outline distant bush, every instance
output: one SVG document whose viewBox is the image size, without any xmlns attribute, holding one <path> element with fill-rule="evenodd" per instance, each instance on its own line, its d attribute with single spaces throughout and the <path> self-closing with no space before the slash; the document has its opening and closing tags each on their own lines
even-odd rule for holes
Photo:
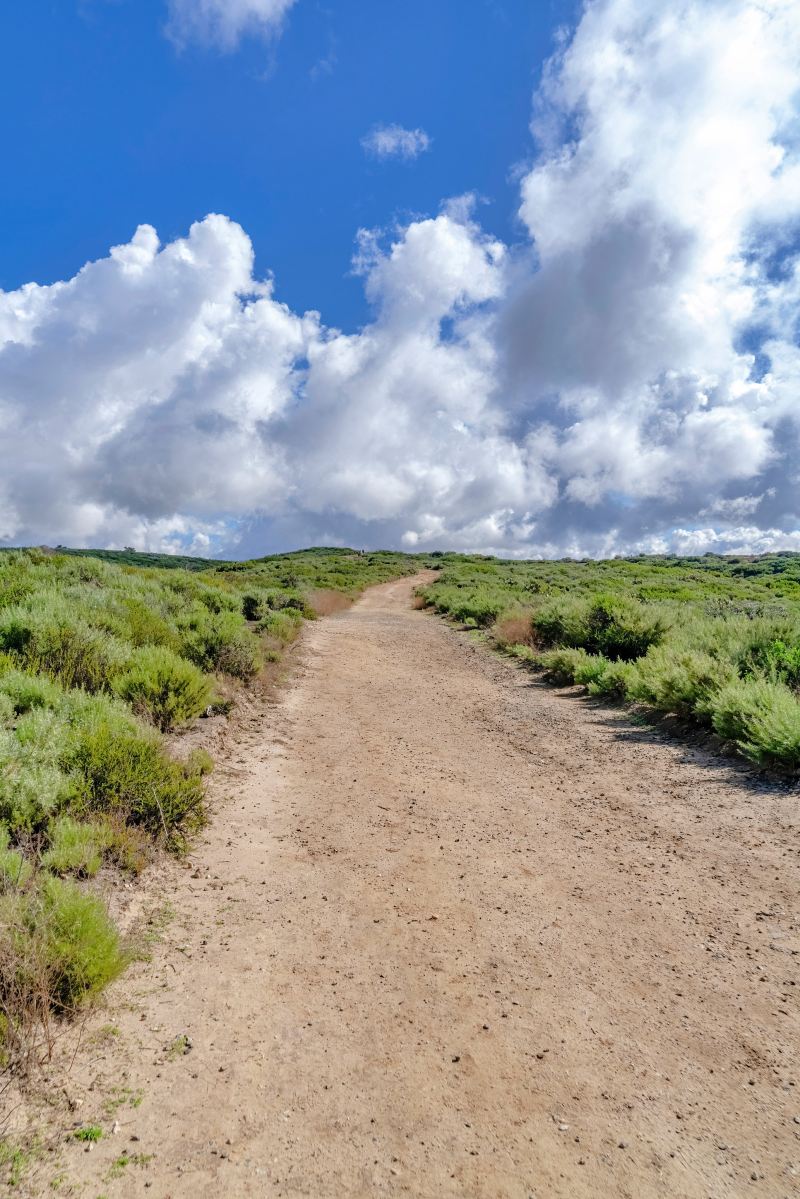
<svg viewBox="0 0 800 1199">
<path fill-rule="evenodd" d="M 245 680 L 254 676 L 259 666 L 258 643 L 256 639 L 242 623 L 242 619 L 232 612 L 212 613 L 195 609 L 185 621 L 182 634 L 182 653 L 202 669 L 209 671 L 217 670 Z"/>
<path fill-rule="evenodd" d="M 258 631 L 271 637 L 283 644 L 288 644 L 296 638 L 303 620 L 301 613 L 294 609 L 269 611 L 260 621 L 258 625 Z"/>
<path fill-rule="evenodd" d="M 456 620 L 470 627 L 476 628 L 490 626 L 509 604 L 501 593 L 494 593 L 478 588 L 470 591 L 439 592 L 434 602 L 437 611 L 446 612 Z"/>
<path fill-rule="evenodd" d="M 209 704 L 212 693 L 211 682 L 198 667 L 163 647 L 145 646 L 132 653 L 127 669 L 113 680 L 113 690 L 136 712 L 149 718 L 161 731 L 168 731 L 200 714 Z"/>
<path fill-rule="evenodd" d="M 263 593 L 246 592 L 242 597 L 242 612 L 245 619 L 252 622 L 260 620 L 263 616 L 266 605 Z"/>
<path fill-rule="evenodd" d="M 666 631 L 666 625 L 660 615 L 645 605 L 624 598 L 601 596 L 592 601 L 586 614 L 586 640 L 584 645 L 590 652 L 603 655 L 612 660 L 631 661 L 643 656 L 650 647 L 660 643 Z"/>
<path fill-rule="evenodd" d="M 560 647 L 582 648 L 587 638 L 586 614 L 587 610 L 585 602 L 567 597 L 559 597 L 544 604 L 535 614 L 533 620 L 533 630 L 537 644 L 543 648 Z"/>
<path fill-rule="evenodd" d="M 621 597 L 598 596 L 589 601 L 564 597 L 547 602 L 534 616 L 533 625 L 536 640 L 542 647 L 563 647 L 581 648 L 592 654 L 600 654 L 611 660 L 631 661 L 645 654 L 651 646 L 660 642 L 667 630 L 662 617 L 646 605 Z"/>
</svg>

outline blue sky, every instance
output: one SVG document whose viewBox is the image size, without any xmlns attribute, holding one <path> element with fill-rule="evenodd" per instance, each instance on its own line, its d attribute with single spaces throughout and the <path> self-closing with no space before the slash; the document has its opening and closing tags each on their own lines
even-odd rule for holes
<svg viewBox="0 0 800 1199">
<path fill-rule="evenodd" d="M 0 45 L 0 106 L 6 182 L 0 194 L 0 226 L 4 231 L 0 286 L 9 291 L 31 280 L 46 284 L 70 276 L 148 221 L 168 242 L 210 211 L 224 213 L 247 229 L 256 250 L 256 274 L 273 270 L 280 297 L 296 309 L 319 308 L 328 322 L 349 329 L 363 322 L 367 312 L 362 285 L 349 271 L 356 230 L 435 211 L 444 197 L 474 190 L 487 200 L 480 213 L 482 226 L 506 240 L 516 237 L 517 188 L 511 176 L 514 165 L 531 157 L 530 102 L 542 61 L 553 49 L 554 28 L 569 18 L 576 6 L 563 0 L 407 0 L 402 5 L 336 0 L 298 4 L 278 41 L 245 38 L 232 53 L 193 43 L 179 51 L 163 34 L 166 18 L 164 0 L 30 0 L 6 8 Z M 428 131 L 434 146 L 414 161 L 376 161 L 365 154 L 360 139 L 376 124 L 395 123 Z"/>
<path fill-rule="evenodd" d="M 2 12 L 0 74 L 4 175 L 0 198 L 0 545 L 58 543 L 246 556 L 310 544 L 459 549 L 519 556 L 800 549 L 800 237 L 800 5 L 791 0 L 410 0 L 400 4 L 326 0 L 27 0 Z"/>
</svg>

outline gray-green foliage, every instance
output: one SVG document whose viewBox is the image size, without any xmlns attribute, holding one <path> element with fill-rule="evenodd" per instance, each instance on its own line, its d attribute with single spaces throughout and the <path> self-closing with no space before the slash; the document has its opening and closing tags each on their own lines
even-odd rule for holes
<svg viewBox="0 0 800 1199">
<path fill-rule="evenodd" d="M 170 730 L 198 715 L 208 706 L 212 693 L 211 680 L 196 666 L 164 646 L 145 645 L 134 650 L 125 669 L 113 678 L 113 691 L 136 712 L 147 717 L 162 731 Z"/>
<path fill-rule="evenodd" d="M 800 555 L 784 554 L 752 559 L 704 559 L 644 558 L 598 562 L 502 562 L 496 559 L 447 557 L 439 578 L 425 592 L 425 599 L 439 611 L 470 625 L 491 623 L 497 614 L 504 644 L 503 621 L 515 610 L 531 611 L 531 634 L 515 656 L 532 657 L 555 683 L 582 683 L 592 695 L 637 702 L 710 728 L 758 763 L 791 770 L 800 769 Z"/>
<path fill-rule="evenodd" d="M 219 703 L 213 692 L 217 674 L 252 679 L 265 654 L 274 659 L 311 611 L 304 592 L 321 586 L 348 591 L 416 569 L 415 561 L 400 555 L 363 556 L 347 551 L 323 551 L 247 564 L 202 564 L 203 570 L 171 569 L 172 561 L 129 553 L 105 557 L 0 551 L 0 1060 L 7 1060 L 9 1043 L 18 1057 L 31 1027 L 46 1026 L 49 1008 L 70 1010 L 84 998 L 93 996 L 123 968 L 128 958 L 102 900 L 90 893 L 91 881 L 102 868 L 141 871 L 154 841 L 179 850 L 205 820 L 204 777 L 213 765 L 205 751 L 195 751 L 183 762 L 168 754 L 162 735 Z"/>
</svg>

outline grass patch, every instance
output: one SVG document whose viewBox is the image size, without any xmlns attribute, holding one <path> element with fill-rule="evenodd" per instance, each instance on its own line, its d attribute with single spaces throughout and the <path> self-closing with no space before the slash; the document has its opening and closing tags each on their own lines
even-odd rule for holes
<svg viewBox="0 0 800 1199">
<path fill-rule="evenodd" d="M 73 1131 L 73 1138 L 83 1143 L 97 1143 L 103 1136 L 102 1128 L 96 1125 L 86 1125 Z"/>
<path fill-rule="evenodd" d="M 24 1149 L 5 1138 L 0 1138 L 0 1177 L 10 1189 L 19 1186 L 23 1180 L 24 1174 L 33 1157 L 33 1152 Z"/>
<path fill-rule="evenodd" d="M 149 1164 L 154 1158 L 154 1154 L 135 1153 L 130 1155 L 127 1151 L 123 1151 L 112 1163 L 106 1178 L 110 1181 L 123 1177 L 128 1167 L 131 1166 L 143 1168 Z"/>
</svg>

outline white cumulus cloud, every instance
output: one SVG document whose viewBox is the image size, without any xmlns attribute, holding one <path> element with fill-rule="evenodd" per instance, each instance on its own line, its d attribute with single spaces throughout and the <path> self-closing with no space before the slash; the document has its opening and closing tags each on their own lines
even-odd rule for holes
<svg viewBox="0 0 800 1199">
<path fill-rule="evenodd" d="M 217 45 L 226 50 L 232 50 L 244 36 L 271 37 L 280 31 L 285 17 L 296 0 L 168 0 L 168 14 L 167 33 L 179 47 L 193 41 Z"/>
<path fill-rule="evenodd" d="M 526 237 L 510 247 L 483 233 L 466 197 L 392 232 L 361 231 L 355 257 L 375 318 L 357 333 L 329 328 L 317 313 L 294 314 L 253 271 L 253 251 L 245 231 L 223 216 L 208 216 L 167 246 L 149 225 L 65 282 L 0 294 L 0 539 L 6 543 L 59 542 L 256 553 L 277 545 L 323 542 L 474 549 L 517 556 L 791 548 L 800 544 L 800 335 L 800 169 L 797 102 L 800 8 L 787 0 L 595 0 L 549 65 L 533 108 L 537 153 L 521 179 L 520 214 Z"/>
<path fill-rule="evenodd" d="M 431 147 L 431 138 L 423 129 L 408 129 L 398 124 L 389 124 L 375 126 L 361 141 L 362 146 L 367 153 L 380 159 L 393 158 L 413 160 Z"/>
</svg>

